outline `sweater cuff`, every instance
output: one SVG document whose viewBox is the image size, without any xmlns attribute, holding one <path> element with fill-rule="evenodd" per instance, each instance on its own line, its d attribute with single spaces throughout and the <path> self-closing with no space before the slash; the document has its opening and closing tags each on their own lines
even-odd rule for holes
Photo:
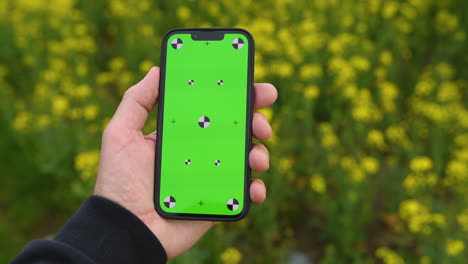
<svg viewBox="0 0 468 264">
<path fill-rule="evenodd" d="M 79 250 L 97 263 L 165 263 L 167 259 L 166 253 L 160 242 L 144 223 L 131 212 L 117 204 L 107 199 L 97 196 L 90 196 L 82 205 L 78 212 L 68 220 L 57 235 L 55 239 Z"/>
</svg>

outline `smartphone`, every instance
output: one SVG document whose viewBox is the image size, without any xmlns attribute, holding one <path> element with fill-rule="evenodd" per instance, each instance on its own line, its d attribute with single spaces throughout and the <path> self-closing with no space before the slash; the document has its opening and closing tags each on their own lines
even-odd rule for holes
<svg viewBox="0 0 468 264">
<path fill-rule="evenodd" d="M 250 33 L 242 29 L 223 28 L 219 29 L 197 29 L 176 29 L 167 33 L 162 42 L 158 113 L 154 195 L 155 209 L 162 217 L 189 220 L 201 220 L 234 221 L 243 218 L 248 212 L 250 201 L 249 189 L 251 178 L 248 156 L 251 148 L 252 132 L 254 41 Z"/>
</svg>

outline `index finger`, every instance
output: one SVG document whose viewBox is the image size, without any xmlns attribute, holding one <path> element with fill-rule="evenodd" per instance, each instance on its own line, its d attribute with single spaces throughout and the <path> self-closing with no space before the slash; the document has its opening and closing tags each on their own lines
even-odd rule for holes
<svg viewBox="0 0 468 264">
<path fill-rule="evenodd" d="M 274 103 L 276 100 L 278 96 L 277 89 L 272 84 L 268 83 L 258 83 L 254 84 L 254 110 L 266 107 Z"/>
<path fill-rule="evenodd" d="M 141 130 L 144 126 L 148 117 L 148 113 L 152 110 L 156 103 L 158 97 L 159 75 L 159 67 L 153 67 L 141 81 L 130 88 L 126 91 L 121 102 L 118 107 L 113 117 L 111 122 L 120 127 L 125 127 L 134 130 Z"/>
</svg>

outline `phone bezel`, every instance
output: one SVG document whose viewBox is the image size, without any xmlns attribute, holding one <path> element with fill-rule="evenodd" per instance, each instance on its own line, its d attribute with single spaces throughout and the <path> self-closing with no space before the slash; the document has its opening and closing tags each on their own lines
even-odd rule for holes
<svg viewBox="0 0 468 264">
<path fill-rule="evenodd" d="M 238 28 L 182 28 L 169 31 L 162 40 L 161 53 L 159 93 L 159 98 L 157 120 L 157 132 L 154 181 L 154 202 L 156 211 L 163 217 L 174 219 L 189 220 L 229 221 L 236 221 L 241 219 L 247 215 L 250 207 L 250 195 L 251 169 L 249 165 L 249 155 L 252 145 L 252 128 L 254 93 L 253 81 L 254 75 L 254 61 L 255 45 L 252 35 L 246 30 Z M 166 72 L 166 65 L 167 43 L 169 38 L 175 34 L 191 34 L 195 32 L 210 33 L 219 33 L 242 34 L 249 40 L 248 63 L 248 76 L 247 80 L 248 84 L 247 105 L 247 117 L 245 151 L 245 155 L 244 204 L 243 209 L 239 214 L 233 215 L 192 214 L 188 213 L 174 213 L 166 212 L 160 205 L 160 188 L 161 158 L 163 139 L 163 124 L 165 80 Z"/>
</svg>

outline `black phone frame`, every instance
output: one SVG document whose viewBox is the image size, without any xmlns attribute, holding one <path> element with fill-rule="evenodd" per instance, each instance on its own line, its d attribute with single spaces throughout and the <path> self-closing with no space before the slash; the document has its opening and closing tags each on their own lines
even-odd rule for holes
<svg viewBox="0 0 468 264">
<path fill-rule="evenodd" d="M 161 52 L 160 73 L 159 92 L 159 98 L 157 118 L 156 149 L 155 161 L 154 184 L 154 197 L 153 197 L 155 208 L 158 214 L 166 218 L 185 220 L 231 221 L 238 221 L 247 215 L 250 207 L 250 195 L 251 169 L 249 163 L 249 154 L 252 147 L 252 125 L 253 115 L 254 93 L 254 63 L 255 45 L 253 37 L 247 30 L 238 28 L 180 28 L 169 31 L 164 37 L 162 41 Z M 174 213 L 166 212 L 160 205 L 160 192 L 161 158 L 163 139 L 163 125 L 164 99 L 166 68 L 166 58 L 168 43 L 168 39 L 175 34 L 192 34 L 196 32 L 200 32 L 205 36 L 209 36 L 209 33 L 217 33 L 242 34 L 248 39 L 249 43 L 248 59 L 247 98 L 246 136 L 245 149 L 245 155 L 244 203 L 243 209 L 238 215 L 220 215 L 202 214 L 180 213 Z M 218 35 L 214 34 L 215 38 Z"/>
</svg>

